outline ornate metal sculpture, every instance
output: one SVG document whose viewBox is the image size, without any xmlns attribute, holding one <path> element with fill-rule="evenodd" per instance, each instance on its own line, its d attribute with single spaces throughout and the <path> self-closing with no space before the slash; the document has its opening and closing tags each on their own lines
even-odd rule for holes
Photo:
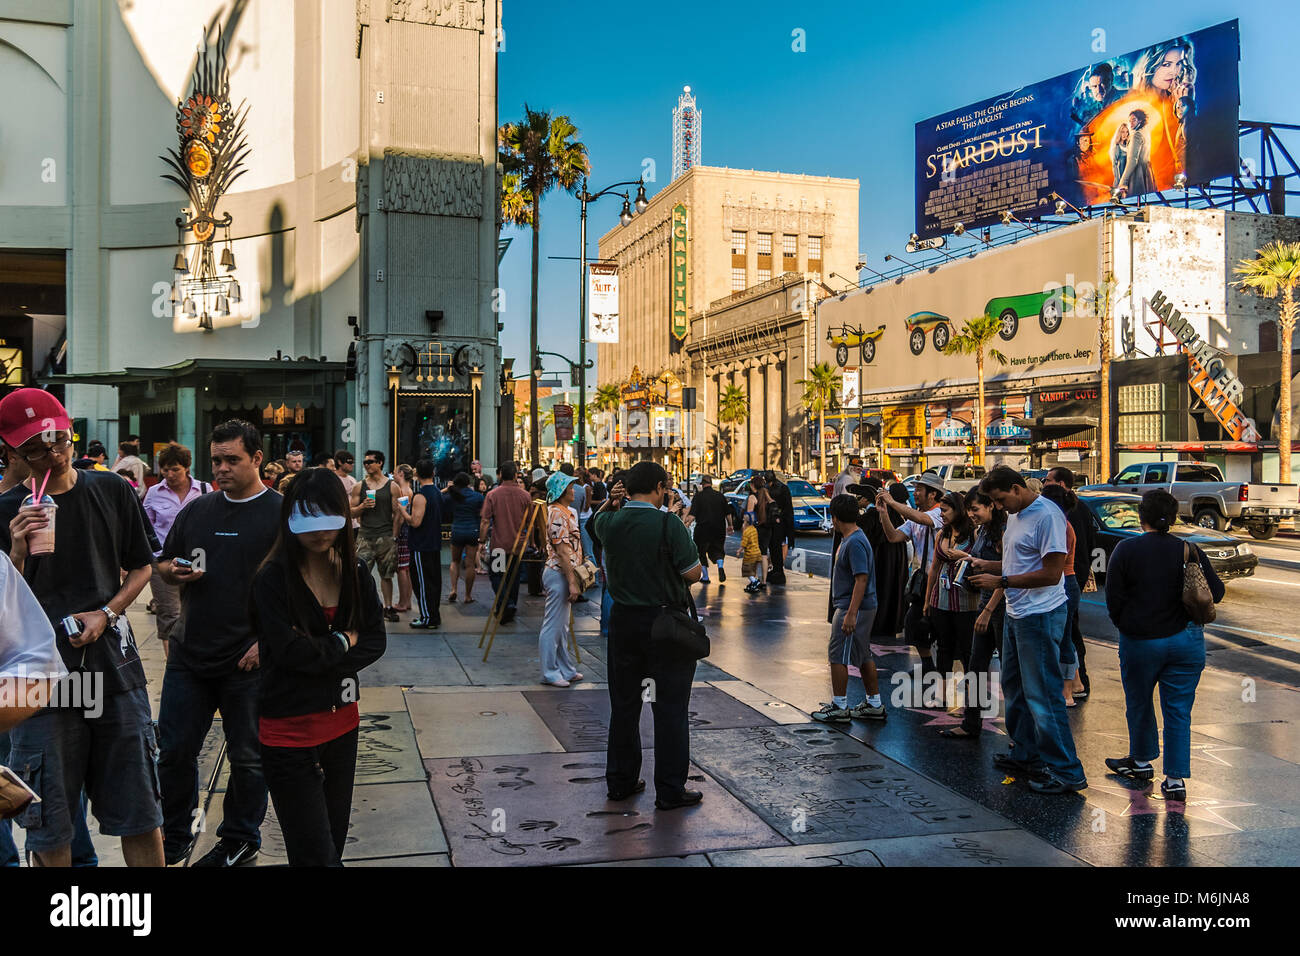
<svg viewBox="0 0 1300 956">
<path fill-rule="evenodd" d="M 222 35 L 218 33 L 216 44 L 199 54 L 187 97 L 177 103 L 177 130 L 179 147 L 160 157 L 173 171 L 161 176 L 187 192 L 193 209 L 192 217 L 186 212 L 176 219 L 179 246 L 175 263 L 176 279 L 170 301 L 189 317 L 198 318 L 201 330 L 212 331 L 212 316 L 229 315 L 230 304 L 240 302 L 240 286 L 234 276 L 219 277 L 213 251 L 217 229 L 225 229 L 225 243 L 220 262 L 228 274 L 235 270 L 235 260 L 230 244 L 229 228 L 233 221 L 229 213 L 218 215 L 216 207 L 234 182 L 245 172 L 244 161 L 250 151 L 245 132 L 247 102 L 235 108 L 230 101 L 229 74 Z M 183 236 L 191 230 L 197 242 L 192 258 L 187 259 Z M 216 298 L 210 314 L 209 298 Z"/>
</svg>

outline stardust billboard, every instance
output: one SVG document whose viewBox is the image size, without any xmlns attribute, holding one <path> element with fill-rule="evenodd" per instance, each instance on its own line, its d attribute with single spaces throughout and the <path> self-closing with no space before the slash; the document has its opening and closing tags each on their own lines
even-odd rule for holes
<svg viewBox="0 0 1300 956">
<path fill-rule="evenodd" d="M 1053 191 L 1079 208 L 1174 188 L 1180 172 L 1194 185 L 1238 172 L 1239 24 L 1234 20 L 1125 54 L 1101 59 L 1084 68 L 926 120 L 916 125 L 916 233 L 924 239 L 949 233 L 958 222 L 967 228 L 997 223 L 1006 209 L 1023 219 L 1054 211 Z"/>
</svg>

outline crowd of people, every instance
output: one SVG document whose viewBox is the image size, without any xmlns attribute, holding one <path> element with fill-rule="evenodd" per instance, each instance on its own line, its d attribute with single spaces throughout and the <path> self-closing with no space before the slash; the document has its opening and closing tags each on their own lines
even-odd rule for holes
<svg viewBox="0 0 1300 956">
<path fill-rule="evenodd" d="M 366 450 L 359 479 L 350 452 L 267 464 L 257 428 L 234 419 L 210 434 L 211 484 L 192 476 L 192 451 L 173 442 L 157 454 L 159 480 L 149 483 L 135 437 L 123 442 L 113 467 L 98 442 L 76 459 L 68 413 L 49 392 L 21 388 L 0 399 L 0 679 L 11 703 L 0 708 L 0 760 L 41 797 L 16 815 L 34 866 L 95 865 L 86 818 L 92 812 L 103 835 L 120 837 L 128 865 L 159 866 L 188 861 L 204 828 L 198 756 L 218 711 L 230 770 L 215 847 L 193 865 L 235 867 L 257 856 L 269 800 L 274 800 L 291 865 L 341 865 L 357 752 L 359 672 L 385 653 L 387 627 L 412 610 L 414 631 L 439 628 L 443 603 L 474 604 L 477 577 L 489 578 L 499 625 L 515 622 L 521 583 L 544 600 L 538 639 L 540 682 L 566 688 L 584 680 L 573 658 L 572 608 L 599 582 L 611 711 L 606 777 L 610 800 L 642 791 L 639 710 L 647 700 L 654 713 L 656 807 L 667 811 L 699 803 L 701 791 L 688 789 L 690 692 L 698 658 L 691 584 L 725 583 L 727 529 L 739 531 L 737 555 L 751 595 L 782 579 L 794 536 L 789 492 L 776 475 L 755 474 L 740 517 L 707 478 L 691 498 L 653 461 L 612 472 L 563 464 L 554 472 L 501 463 L 494 481 L 475 464 L 443 485 L 429 459 L 387 470 L 383 451 Z M 827 724 L 888 718 L 871 643 L 901 633 L 918 658 L 912 707 L 962 707 L 962 723 L 940 731 L 948 739 L 978 739 L 989 715 L 989 674 L 997 656 L 1010 750 L 992 759 L 1040 793 L 1062 794 L 1086 788 L 1067 713 L 1090 695 L 1077 612 L 1080 594 L 1091 589 L 1092 524 L 1065 468 L 1051 471 L 1040 494 L 1012 469 L 997 466 L 969 493 L 952 492 L 932 472 L 919 476 L 914 496 L 848 470 L 828 508 L 834 532 L 828 599 L 830 700 L 812 717 Z M 1178 508 L 1166 491 L 1151 491 L 1139 506 L 1144 534 L 1121 542 L 1111 555 L 1104 597 L 1116 628 L 1130 739 L 1129 753 L 1105 761 L 1112 774 L 1150 781 L 1160 749 L 1152 692 L 1162 690 L 1166 798 L 1186 799 L 1192 706 L 1204 656 L 1203 633 L 1184 600 L 1184 574 L 1195 565 L 1216 602 L 1224 589 L 1202 552 L 1170 534 Z M 145 673 L 126 612 L 147 585 L 166 657 L 157 722 L 152 719 Z M 88 679 L 101 690 L 93 708 L 57 698 L 53 686 Z M 0 825 L 0 865 L 18 862 L 8 823 Z M 861 674 L 866 699 L 848 706 L 850 671 Z M 443 526 L 449 529 L 448 588 L 443 597 Z M 43 691 L 50 706 L 26 705 L 33 691 Z M 964 691 L 953 687 L 958 662 Z"/>
</svg>

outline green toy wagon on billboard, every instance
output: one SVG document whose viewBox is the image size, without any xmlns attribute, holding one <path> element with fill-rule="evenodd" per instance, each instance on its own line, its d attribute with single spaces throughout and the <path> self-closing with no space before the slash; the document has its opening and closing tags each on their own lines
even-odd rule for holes
<svg viewBox="0 0 1300 956">
<path fill-rule="evenodd" d="M 998 334 L 1004 341 L 1010 341 L 1017 334 L 1021 319 L 1037 317 L 1043 333 L 1054 334 L 1060 327 L 1067 310 L 1074 310 L 1075 292 L 1071 285 L 1038 292 L 1012 296 L 995 297 L 986 304 L 984 314 L 998 317 L 1002 324 Z"/>
<path fill-rule="evenodd" d="M 944 351 L 951 337 L 951 322 L 948 317 L 935 312 L 921 311 L 909 315 L 905 320 L 907 330 L 909 347 L 913 355 L 921 355 L 925 346 L 926 333 L 930 331 L 934 347 L 940 352 Z"/>
</svg>

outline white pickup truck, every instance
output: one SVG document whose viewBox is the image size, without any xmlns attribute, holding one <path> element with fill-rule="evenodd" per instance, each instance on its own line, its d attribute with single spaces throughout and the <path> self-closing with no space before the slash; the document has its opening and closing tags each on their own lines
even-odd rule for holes
<svg viewBox="0 0 1300 956">
<path fill-rule="evenodd" d="M 1281 520 L 1294 517 L 1300 512 L 1300 487 L 1296 484 L 1226 482 L 1218 467 L 1210 463 L 1190 461 L 1163 461 L 1127 465 L 1107 483 L 1088 487 L 1141 494 L 1155 488 L 1165 488 L 1178 500 L 1180 517 L 1203 527 L 1221 531 L 1233 524 L 1243 526 L 1255 539 L 1266 540 L 1274 536 Z"/>
<path fill-rule="evenodd" d="M 949 491 L 958 491 L 965 492 L 979 485 L 986 472 L 984 467 L 976 465 L 954 464 L 939 464 L 925 469 L 925 473 L 936 474 L 943 480 L 945 488 Z"/>
</svg>

